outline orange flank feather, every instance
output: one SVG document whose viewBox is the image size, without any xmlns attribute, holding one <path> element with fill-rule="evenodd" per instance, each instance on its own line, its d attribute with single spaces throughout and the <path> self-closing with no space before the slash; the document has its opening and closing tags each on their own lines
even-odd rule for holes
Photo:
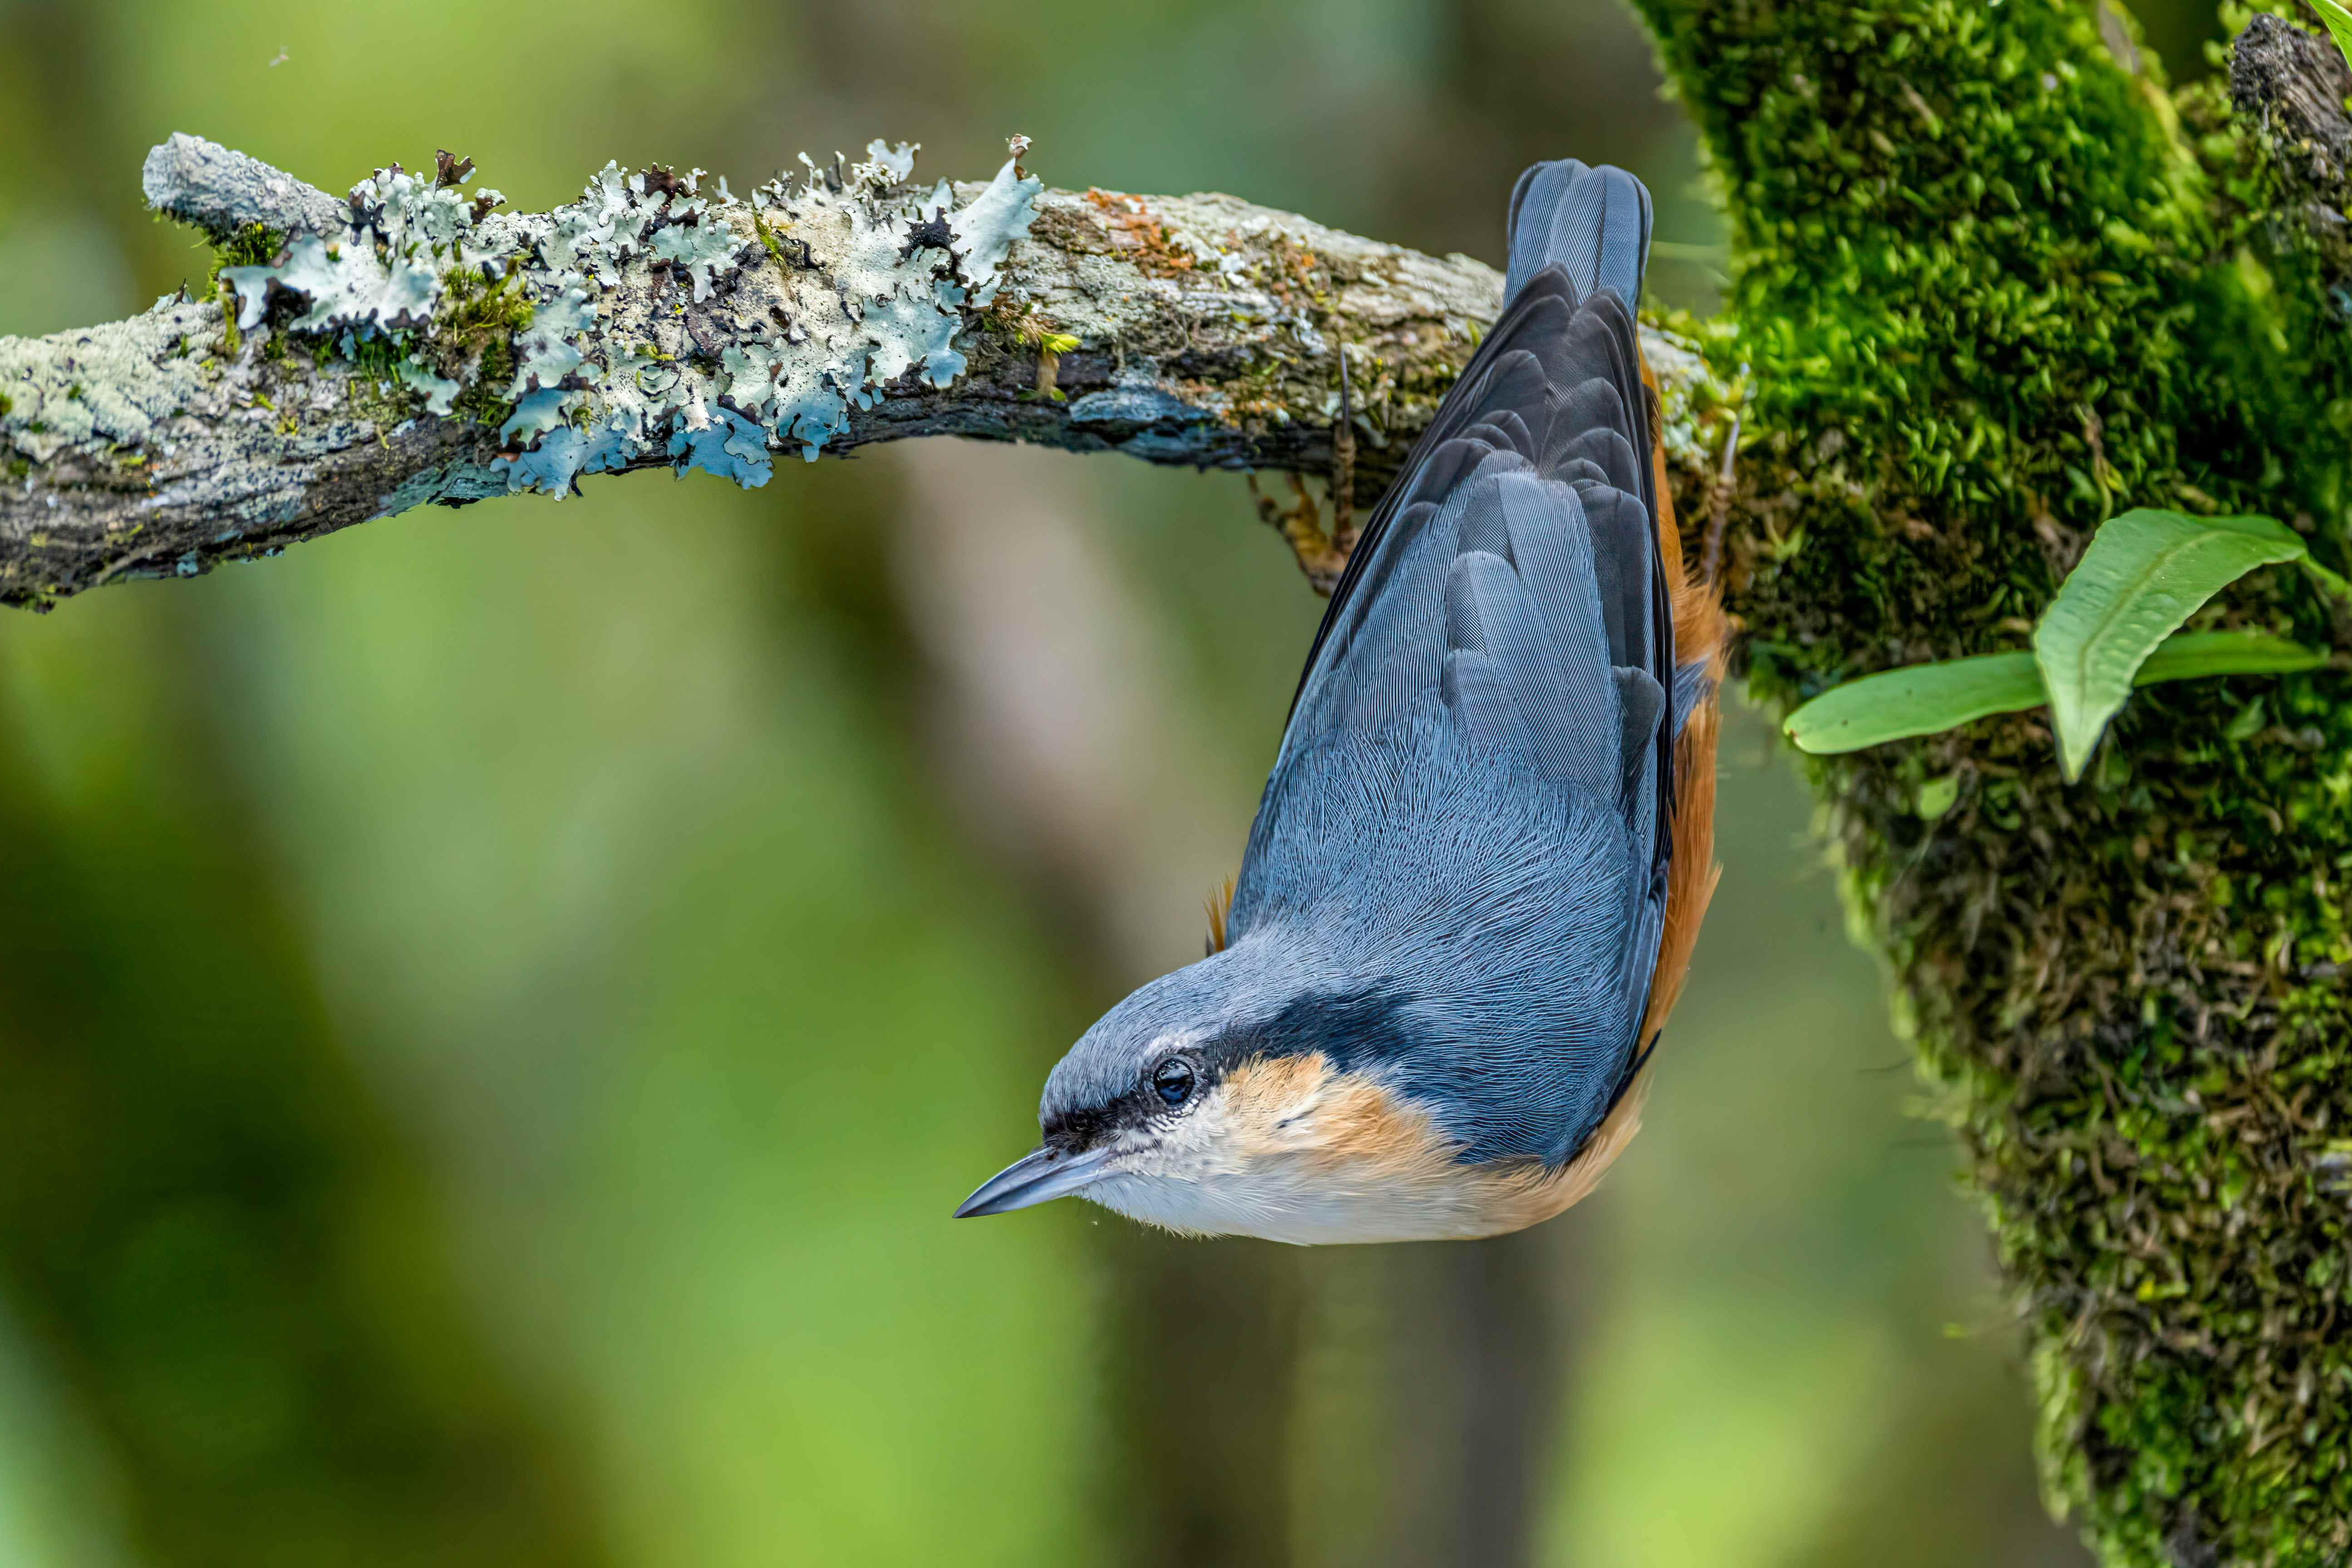
<svg viewBox="0 0 2352 1568">
<path fill-rule="evenodd" d="M 1212 956 L 1224 950 L 1227 944 L 1227 927 L 1229 912 L 1237 884 L 1237 873 L 1228 875 L 1222 884 L 1212 890 L 1204 901 L 1208 925 L 1205 956 Z"/>
<path fill-rule="evenodd" d="M 1654 419 L 1652 462 L 1659 514 L 1656 521 L 1662 561 L 1670 584 L 1678 666 L 1703 659 L 1707 689 L 1685 727 L 1675 755 L 1676 798 L 1672 820 L 1673 857 L 1660 952 L 1641 1036 L 1644 1049 L 1655 1041 L 1682 990 L 1703 918 L 1721 872 L 1714 855 L 1713 821 L 1717 784 L 1716 762 L 1719 711 L 1716 697 L 1726 670 L 1727 625 L 1716 584 L 1694 579 L 1685 565 L 1673 506 L 1660 419 Z M 1659 393 L 1655 374 L 1643 358 L 1641 366 L 1643 383 L 1654 397 Z"/>
</svg>

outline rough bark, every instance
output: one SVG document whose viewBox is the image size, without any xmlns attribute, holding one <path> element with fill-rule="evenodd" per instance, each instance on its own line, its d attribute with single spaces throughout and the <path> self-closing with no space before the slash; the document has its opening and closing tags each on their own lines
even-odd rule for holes
<svg viewBox="0 0 2352 1568">
<path fill-rule="evenodd" d="M 1431 258 L 1217 195 L 1168 198 L 1045 191 L 1010 164 L 990 186 L 918 187 L 908 153 L 876 143 L 866 163 L 813 170 L 739 200 L 664 170 L 599 174 L 578 203 L 548 216 L 499 214 L 447 162 L 431 176 L 383 169 L 344 201 L 218 145 L 179 135 L 150 155 L 144 182 L 152 205 L 213 236 L 227 258 L 215 300 L 167 298 L 136 319 L 39 339 L 0 339 L 0 602 L 39 606 L 114 578 L 189 574 L 425 502 L 459 504 L 529 488 L 564 493 L 582 475 L 656 466 L 702 467 L 751 485 L 767 479 L 773 450 L 838 451 L 892 437 L 948 434 L 1123 452 L 1156 462 L 1329 473 L 1345 347 L 1357 490 L 1376 495 L 1500 302 L 1499 275 L 1469 257 Z"/>
</svg>

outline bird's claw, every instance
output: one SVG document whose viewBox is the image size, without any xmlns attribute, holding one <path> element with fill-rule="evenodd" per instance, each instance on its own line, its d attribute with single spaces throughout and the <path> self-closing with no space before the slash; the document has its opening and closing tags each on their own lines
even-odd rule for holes
<svg viewBox="0 0 2352 1568">
<path fill-rule="evenodd" d="M 1358 538 L 1353 508 L 1355 444 L 1351 392 L 1344 344 L 1339 361 L 1339 416 L 1333 427 L 1333 470 L 1328 486 L 1332 514 L 1328 526 L 1302 478 L 1296 471 L 1287 476 L 1295 495 L 1286 508 L 1259 489 L 1255 472 L 1247 479 L 1261 519 L 1285 537 L 1314 591 L 1327 597 L 1335 590 Z"/>
<path fill-rule="evenodd" d="M 1260 489 L 1255 472 L 1246 478 L 1261 519 L 1283 536 L 1290 546 L 1305 576 L 1317 593 L 1328 597 L 1336 586 L 1347 564 L 1348 550 L 1338 538 L 1336 526 L 1327 526 L 1318 505 L 1301 477 L 1295 473 L 1286 476 L 1295 496 L 1286 507 Z"/>
</svg>

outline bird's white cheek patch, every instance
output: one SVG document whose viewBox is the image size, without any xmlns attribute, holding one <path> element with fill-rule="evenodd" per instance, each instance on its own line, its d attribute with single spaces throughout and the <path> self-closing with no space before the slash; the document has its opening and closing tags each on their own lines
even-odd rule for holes
<svg viewBox="0 0 2352 1568">
<path fill-rule="evenodd" d="M 1462 1163 L 1427 1114 L 1402 1100 L 1378 1080 L 1335 1072 L 1320 1055 L 1250 1062 L 1232 1072 L 1193 1108 L 1120 1162 L 1121 1173 L 1087 1192 L 1096 1202 L 1150 1223 L 1194 1233 L 1241 1234 L 1301 1243 L 1416 1239 L 1488 1234 L 1496 1226 L 1488 1214 L 1494 1174 Z"/>
<path fill-rule="evenodd" d="M 1189 1110 L 1149 1131 L 1130 1134 L 1129 1146 L 1118 1163 L 1121 1170 L 1139 1177 L 1197 1182 L 1238 1174 L 1243 1143 L 1225 1085 L 1213 1086 Z"/>
</svg>

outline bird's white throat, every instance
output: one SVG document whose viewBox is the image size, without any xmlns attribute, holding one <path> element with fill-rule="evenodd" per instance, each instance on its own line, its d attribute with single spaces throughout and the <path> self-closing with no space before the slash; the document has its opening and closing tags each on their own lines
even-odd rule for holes
<svg viewBox="0 0 2352 1568">
<path fill-rule="evenodd" d="M 1137 1220 L 1185 1234 L 1248 1236 L 1302 1245 L 1476 1237 L 1516 1229 L 1557 1212 L 1585 1194 L 1638 1123 L 1637 1113 L 1594 1140 L 1595 1147 L 1563 1169 L 1465 1163 L 1428 1114 L 1374 1077 L 1336 1072 L 1320 1054 L 1249 1062 L 1231 1072 L 1182 1117 L 1151 1132 L 1129 1134 L 1113 1160 L 1113 1173 L 1086 1188 L 1081 1195 Z"/>
</svg>

